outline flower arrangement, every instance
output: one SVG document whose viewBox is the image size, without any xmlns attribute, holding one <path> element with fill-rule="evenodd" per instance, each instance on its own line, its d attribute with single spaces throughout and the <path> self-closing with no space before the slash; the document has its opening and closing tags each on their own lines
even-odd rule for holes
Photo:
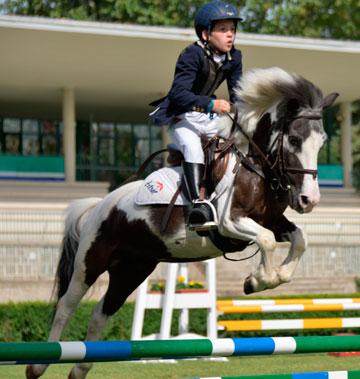
<svg viewBox="0 0 360 379">
<path fill-rule="evenodd" d="M 199 281 L 192 280 L 187 283 L 185 283 L 185 279 L 182 275 L 177 277 L 176 286 L 176 291 L 187 289 L 204 289 L 204 285 L 203 282 Z M 156 282 L 151 285 L 150 290 L 152 292 L 164 292 L 165 290 L 165 281 L 158 281 L 160 282 Z"/>
</svg>

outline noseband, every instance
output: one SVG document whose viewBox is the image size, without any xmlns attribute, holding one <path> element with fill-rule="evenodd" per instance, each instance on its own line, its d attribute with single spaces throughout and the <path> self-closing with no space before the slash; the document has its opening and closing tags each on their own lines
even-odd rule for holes
<svg viewBox="0 0 360 379">
<path fill-rule="evenodd" d="M 284 153 L 284 141 L 285 119 L 283 119 L 279 133 L 269 149 L 269 153 L 265 155 L 259 147 L 247 133 L 242 128 L 238 121 L 238 113 L 236 109 L 235 116 L 234 118 L 228 113 L 229 118 L 234 122 L 231 129 L 231 134 L 235 133 L 235 127 L 247 138 L 250 145 L 254 147 L 254 148 L 266 165 L 270 170 L 272 178 L 271 183 L 271 188 L 274 190 L 280 190 L 289 191 L 291 187 L 291 181 L 288 175 L 289 173 L 294 174 L 300 174 L 304 175 L 307 174 L 312 175 L 314 181 L 318 175 L 318 170 L 290 167 L 285 164 Z M 292 122 L 298 119 L 317 120 L 322 119 L 322 115 L 321 110 L 317 111 L 307 111 L 291 119 Z M 275 145 L 277 143 L 275 159 L 270 161 L 270 152 Z"/>
</svg>

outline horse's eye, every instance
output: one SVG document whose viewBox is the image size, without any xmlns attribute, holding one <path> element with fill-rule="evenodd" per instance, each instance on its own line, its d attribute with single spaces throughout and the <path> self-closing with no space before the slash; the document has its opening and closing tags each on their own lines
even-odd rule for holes
<svg viewBox="0 0 360 379">
<path fill-rule="evenodd" d="M 302 142 L 301 138 L 300 138 L 296 136 L 291 136 L 291 134 L 288 138 L 289 143 L 294 147 L 299 148 L 301 147 Z"/>
</svg>

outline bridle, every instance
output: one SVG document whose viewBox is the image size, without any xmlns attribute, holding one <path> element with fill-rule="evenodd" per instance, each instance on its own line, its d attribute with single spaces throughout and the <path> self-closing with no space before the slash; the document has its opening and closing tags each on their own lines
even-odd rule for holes
<svg viewBox="0 0 360 379">
<path fill-rule="evenodd" d="M 236 109 L 234 117 L 229 113 L 227 113 L 228 116 L 233 122 L 230 135 L 233 135 L 237 128 L 247 139 L 249 143 L 260 157 L 270 173 L 268 175 L 271 179 L 270 185 L 272 189 L 276 191 L 280 189 L 284 191 L 289 191 L 291 187 L 291 181 L 288 174 L 299 174 L 306 175 L 304 174 L 312 175 L 315 181 L 318 175 L 318 170 L 287 166 L 284 157 L 284 135 L 285 127 L 287 122 L 291 123 L 297 119 L 318 120 L 322 119 L 322 110 L 309 110 L 290 119 L 283 118 L 280 125 L 280 131 L 268 150 L 269 151 L 265 154 L 262 150 L 248 134 L 242 128 L 238 121 L 238 112 Z M 276 145 L 276 152 L 273 158 L 271 153 Z M 237 151 L 237 155 L 241 154 L 243 159 L 244 158 L 242 154 Z"/>
</svg>

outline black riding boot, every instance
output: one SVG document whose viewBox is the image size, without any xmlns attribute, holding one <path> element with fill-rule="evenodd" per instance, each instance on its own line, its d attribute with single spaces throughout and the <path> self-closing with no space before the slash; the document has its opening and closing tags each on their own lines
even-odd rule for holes
<svg viewBox="0 0 360 379">
<path fill-rule="evenodd" d="M 212 228 L 216 225 L 214 221 L 214 217 L 213 212 L 208 203 L 204 202 L 198 203 L 193 203 L 193 207 L 189 214 L 188 223 L 190 228 L 206 230 Z M 196 163 L 183 162 L 183 166 L 184 176 L 185 182 L 189 196 L 191 201 L 197 200 L 199 199 L 199 195 L 201 180 L 203 176 L 204 172 L 204 165 Z"/>
</svg>

